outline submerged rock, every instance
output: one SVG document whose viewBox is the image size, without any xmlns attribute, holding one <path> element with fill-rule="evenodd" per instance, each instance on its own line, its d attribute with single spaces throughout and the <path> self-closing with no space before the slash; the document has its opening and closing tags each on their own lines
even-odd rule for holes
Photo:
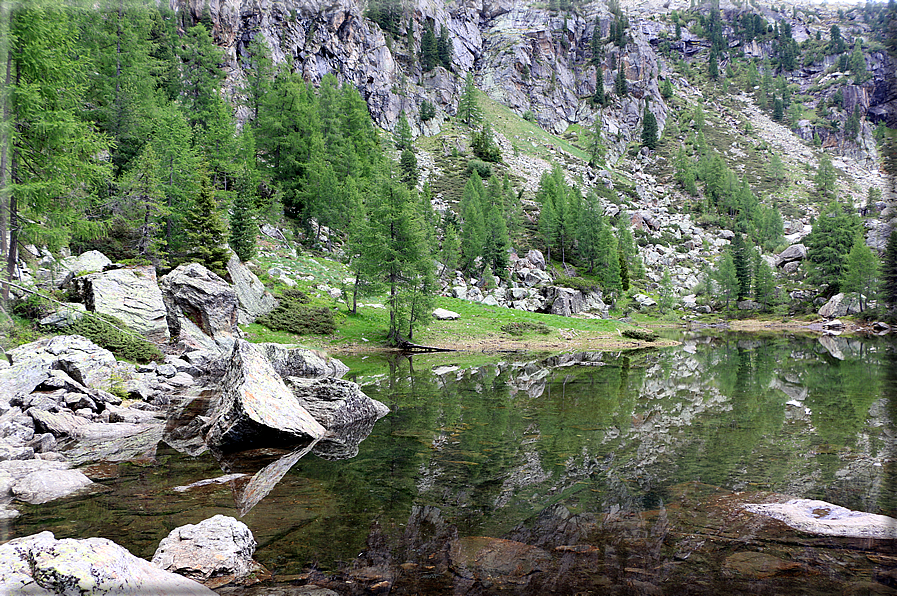
<svg viewBox="0 0 897 596">
<path fill-rule="evenodd" d="M 897 519 L 881 515 L 850 510 L 840 506 L 818 500 L 792 499 L 784 503 L 748 504 L 742 506 L 745 510 L 778 519 L 794 529 L 813 534 L 861 538 L 897 539 Z"/>
<path fill-rule="evenodd" d="M 69 469 L 69 464 L 66 462 L 33 459 L 29 460 L 12 460 L 0 462 L 0 474 L 8 479 L 4 482 L 0 482 L 0 499 L 14 496 L 22 501 L 34 504 L 39 504 L 80 493 L 92 487 L 93 483 L 82 473 L 76 470 Z"/>
<path fill-rule="evenodd" d="M 243 579 L 262 568 L 253 558 L 257 544 L 249 528 L 243 523 L 231 517 L 216 515 L 195 525 L 190 524 L 173 529 L 160 543 L 152 559 L 152 563 L 162 569 L 184 576 L 208 586 L 215 587 Z"/>
<path fill-rule="evenodd" d="M 223 452 L 235 451 L 252 447 L 275 446 L 319 439 L 326 431 L 298 401 L 265 357 L 259 348 L 243 340 L 237 340 L 231 351 L 225 373 L 220 384 L 220 394 L 213 407 L 211 415 L 212 420 L 205 440 L 210 447 Z"/>
<path fill-rule="evenodd" d="M 12 540 L 0 546 L 0 594 L 58 595 L 65 594 L 112 594 L 124 596 L 145 596 L 149 594 L 168 594 L 182 596 L 215 595 L 211 590 L 191 580 L 163 570 L 133 555 L 122 547 L 107 539 L 97 538 L 57 540 L 51 532 L 42 532 L 38 534 Z"/>
</svg>

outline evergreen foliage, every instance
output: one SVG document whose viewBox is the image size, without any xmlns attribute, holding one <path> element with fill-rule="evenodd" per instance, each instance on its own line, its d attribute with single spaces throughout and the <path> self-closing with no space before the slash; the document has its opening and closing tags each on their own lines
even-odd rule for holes
<svg viewBox="0 0 897 596">
<path fill-rule="evenodd" d="M 832 163 L 831 159 L 827 154 L 823 154 L 820 159 L 814 181 L 816 185 L 817 193 L 823 198 L 830 199 L 834 198 L 835 186 L 837 179 L 837 174 Z"/>
<path fill-rule="evenodd" d="M 421 37 L 421 45 L 420 56 L 421 66 L 424 71 L 430 71 L 436 66 L 439 60 L 437 41 L 432 21 L 427 20 L 424 31 Z"/>
<path fill-rule="evenodd" d="M 471 141 L 471 149 L 475 156 L 486 162 L 496 163 L 501 161 L 501 153 L 499 148 L 495 142 L 490 125 L 484 122 L 480 131 L 473 131 Z"/>
<path fill-rule="evenodd" d="M 737 301 L 741 286 L 739 281 L 735 263 L 731 250 L 726 250 L 719 258 L 717 262 L 717 266 L 714 272 L 714 280 L 718 289 L 717 298 L 724 303 L 727 313 L 733 304 Z"/>
<path fill-rule="evenodd" d="M 804 262 L 809 270 L 809 280 L 818 285 L 829 284 L 829 295 L 837 293 L 845 266 L 846 258 L 861 227 L 861 222 L 856 215 L 848 211 L 835 201 L 831 201 L 821 212 L 814 223 L 812 231 L 804 240 L 808 250 L 808 256 Z"/>
<path fill-rule="evenodd" d="M 470 127 L 479 123 L 482 119 L 482 114 L 477 101 L 476 93 L 477 93 L 472 72 L 468 71 L 466 75 L 464 87 L 458 108 L 458 116 L 464 124 Z"/>
<path fill-rule="evenodd" d="M 192 261 L 198 262 L 223 278 L 227 276 L 226 266 L 229 259 L 228 252 L 224 245 L 226 239 L 227 229 L 220 216 L 220 212 L 210 180 L 206 174 L 202 174 L 200 178 L 200 190 L 195 200 L 193 208 L 189 212 L 186 220 L 189 249 L 187 256 Z"/>
<path fill-rule="evenodd" d="M 882 261 L 881 272 L 881 286 L 883 299 L 891 306 L 897 306 L 897 234 L 893 230 L 889 235 Z"/>
<path fill-rule="evenodd" d="M 241 261 L 249 261 L 255 254 L 256 245 L 257 227 L 254 220 L 254 203 L 251 196 L 244 192 L 238 192 L 233 203 L 230 224 L 230 231 L 229 244 Z"/>
<path fill-rule="evenodd" d="M 844 261 L 844 265 L 840 281 L 840 291 L 845 292 L 854 292 L 858 294 L 861 312 L 867 308 L 869 300 L 877 299 L 879 283 L 879 261 L 877 257 L 865 243 L 862 233 L 857 233 L 852 246 Z"/>
<path fill-rule="evenodd" d="M 439 36 L 437 39 L 437 55 L 439 62 L 445 69 L 450 70 L 452 69 L 453 50 L 448 30 L 445 26 L 441 26 Z"/>
<path fill-rule="evenodd" d="M 622 97 L 628 95 L 628 84 L 621 58 L 618 64 L 618 71 L 615 80 L 615 93 L 618 97 Z"/>
<path fill-rule="evenodd" d="M 279 296 L 278 303 L 274 310 L 266 315 L 258 318 L 259 323 L 271 329 L 284 331 L 300 335 L 313 334 L 329 335 L 334 333 L 335 327 L 332 310 L 325 306 L 318 306 L 310 305 L 308 296 L 303 291 L 292 289 L 287 289 Z"/>
<path fill-rule="evenodd" d="M 652 111 L 646 106 L 644 112 L 641 136 L 641 145 L 652 150 L 656 149 L 658 141 L 658 128 L 656 119 Z"/>
</svg>

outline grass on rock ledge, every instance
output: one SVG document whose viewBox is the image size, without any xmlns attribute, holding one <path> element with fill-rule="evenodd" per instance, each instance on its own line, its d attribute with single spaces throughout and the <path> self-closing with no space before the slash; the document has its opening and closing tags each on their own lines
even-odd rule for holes
<svg viewBox="0 0 897 596">
<path fill-rule="evenodd" d="M 456 312 L 461 316 L 458 320 L 446 321 L 431 320 L 415 330 L 413 341 L 417 344 L 479 351 L 489 348 L 501 348 L 500 343 L 513 344 L 514 348 L 526 348 L 529 341 L 533 348 L 541 348 L 550 342 L 619 341 L 618 329 L 629 328 L 626 324 L 613 320 L 589 319 L 534 313 L 506 308 L 485 306 L 481 304 L 447 297 L 438 297 L 433 308 L 442 308 Z M 384 303 L 373 297 L 359 303 L 357 314 L 349 313 L 344 303 L 334 302 L 336 330 L 332 335 L 300 335 L 270 330 L 257 323 L 242 327 L 249 340 L 255 342 L 275 341 L 281 343 L 295 343 L 334 351 L 384 347 L 389 321 L 388 309 L 376 306 Z M 502 328 L 513 330 L 511 334 Z"/>
</svg>

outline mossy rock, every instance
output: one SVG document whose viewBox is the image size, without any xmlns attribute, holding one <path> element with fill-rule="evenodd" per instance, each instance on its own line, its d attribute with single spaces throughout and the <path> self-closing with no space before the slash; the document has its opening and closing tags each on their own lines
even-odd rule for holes
<svg viewBox="0 0 897 596">
<path fill-rule="evenodd" d="M 128 332 L 127 326 L 114 316 L 104 314 L 86 313 L 82 317 L 72 323 L 67 329 L 67 333 L 81 335 L 98 345 L 110 351 L 119 359 L 141 363 L 147 363 L 151 361 L 163 361 L 163 355 L 157 346 L 147 341 L 134 332 Z"/>
<path fill-rule="evenodd" d="M 300 335 L 313 334 L 331 335 L 337 330 L 332 311 L 329 307 L 308 305 L 309 299 L 305 293 L 299 290 L 285 290 L 280 297 L 278 305 L 271 313 L 257 319 L 258 323 L 273 330 L 284 331 Z"/>
</svg>

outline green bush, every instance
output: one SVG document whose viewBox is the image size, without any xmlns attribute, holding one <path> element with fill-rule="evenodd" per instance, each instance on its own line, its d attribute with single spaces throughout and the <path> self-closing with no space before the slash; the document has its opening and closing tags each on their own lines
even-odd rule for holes
<svg viewBox="0 0 897 596">
<path fill-rule="evenodd" d="M 327 307 L 308 305 L 309 299 L 305 293 L 299 290 L 290 289 L 283 292 L 279 300 L 278 306 L 269 314 L 259 318 L 257 322 L 273 330 L 284 331 L 300 335 L 311 334 L 333 334 L 336 328 L 332 310 Z"/>
<path fill-rule="evenodd" d="M 658 337 L 655 331 L 644 329 L 636 329 L 627 329 L 622 331 L 621 333 L 624 337 L 641 341 L 655 341 Z"/>
<path fill-rule="evenodd" d="M 134 332 L 124 332 L 115 328 L 128 329 L 124 323 L 111 315 L 87 313 L 68 327 L 67 333 L 81 335 L 98 345 L 112 352 L 117 358 L 134 362 L 145 363 L 152 361 L 161 361 L 164 357 L 158 347 L 142 338 Z"/>
<path fill-rule="evenodd" d="M 490 178 L 492 174 L 492 169 L 491 165 L 483 161 L 477 159 L 473 159 L 468 162 L 465 170 L 465 174 L 468 178 L 475 170 L 481 179 L 486 180 Z"/>
<path fill-rule="evenodd" d="M 535 323 L 527 322 L 513 322 L 502 326 L 501 329 L 504 332 L 516 337 L 520 337 L 529 332 L 534 332 L 546 335 L 550 333 L 550 329 L 543 323 L 539 322 Z"/>
</svg>

